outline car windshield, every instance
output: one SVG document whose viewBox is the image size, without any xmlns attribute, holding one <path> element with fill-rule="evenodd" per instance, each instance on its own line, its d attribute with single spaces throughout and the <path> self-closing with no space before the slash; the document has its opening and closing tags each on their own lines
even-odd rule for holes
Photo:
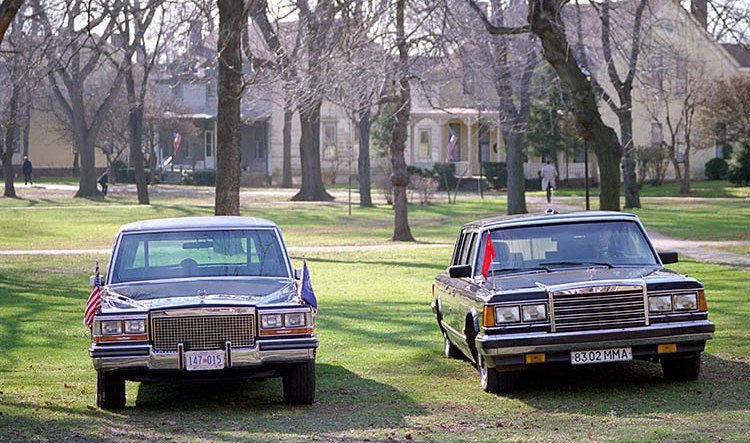
<svg viewBox="0 0 750 443">
<path fill-rule="evenodd" d="M 574 223 L 497 229 L 489 232 L 496 255 L 490 269 L 494 272 L 510 272 L 524 270 L 553 270 L 562 268 L 598 266 L 606 267 L 621 266 L 656 266 L 657 262 L 654 254 L 644 234 L 637 223 L 628 221 Z M 480 248 L 477 255 L 477 263 L 474 269 L 481 270 L 485 254 L 486 232 L 480 242 Z"/>
<path fill-rule="evenodd" d="M 289 272 L 276 231 L 271 229 L 248 230 L 199 231 L 125 234 L 121 239 L 112 275 L 112 283 L 177 278 L 243 276 L 288 277 Z"/>
</svg>

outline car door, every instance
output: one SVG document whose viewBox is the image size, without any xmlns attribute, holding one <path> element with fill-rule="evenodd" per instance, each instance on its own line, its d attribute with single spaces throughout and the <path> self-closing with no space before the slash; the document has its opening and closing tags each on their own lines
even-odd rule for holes
<svg viewBox="0 0 750 443">
<path fill-rule="evenodd" d="M 451 278 L 449 285 L 449 293 L 446 298 L 448 301 L 449 311 L 447 317 L 448 324 L 455 330 L 463 335 L 466 315 L 468 312 L 466 308 L 467 304 L 464 298 L 471 280 L 470 278 Z M 478 236 L 477 232 L 471 231 L 465 231 L 463 234 L 463 239 L 460 250 L 454 256 L 454 265 L 471 265 L 475 251 Z"/>
</svg>

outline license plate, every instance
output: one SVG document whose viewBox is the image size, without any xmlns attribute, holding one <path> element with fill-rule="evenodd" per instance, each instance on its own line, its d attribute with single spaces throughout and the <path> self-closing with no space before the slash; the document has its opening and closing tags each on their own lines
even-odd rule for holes
<svg viewBox="0 0 750 443">
<path fill-rule="evenodd" d="M 214 350 L 210 351 L 188 351 L 184 353 L 185 363 L 185 367 L 187 371 L 204 370 L 208 370 L 223 369 L 225 366 L 225 351 L 221 350 Z"/>
<path fill-rule="evenodd" d="M 628 347 L 624 348 L 617 348 L 596 350 L 576 351 L 571 351 L 571 364 L 586 364 L 610 362 L 625 361 L 632 360 L 632 348 Z"/>
</svg>

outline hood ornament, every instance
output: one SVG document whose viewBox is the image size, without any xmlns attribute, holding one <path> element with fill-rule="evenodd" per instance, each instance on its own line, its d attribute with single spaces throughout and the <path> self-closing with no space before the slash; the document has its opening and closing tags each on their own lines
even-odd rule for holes
<svg viewBox="0 0 750 443">
<path fill-rule="evenodd" d="M 205 296 L 206 298 L 207 293 L 205 290 L 201 290 L 197 292 L 201 302 L 202 304 L 205 300 Z"/>
</svg>

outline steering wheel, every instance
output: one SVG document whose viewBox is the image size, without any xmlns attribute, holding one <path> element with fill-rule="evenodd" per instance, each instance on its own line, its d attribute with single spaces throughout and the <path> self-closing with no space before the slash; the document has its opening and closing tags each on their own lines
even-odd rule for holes
<svg viewBox="0 0 750 443">
<path fill-rule="evenodd" d="M 180 263 L 180 267 L 183 269 L 187 271 L 194 271 L 198 266 L 197 262 L 195 260 L 190 258 L 185 258 L 187 259 L 183 259 Z"/>
</svg>

